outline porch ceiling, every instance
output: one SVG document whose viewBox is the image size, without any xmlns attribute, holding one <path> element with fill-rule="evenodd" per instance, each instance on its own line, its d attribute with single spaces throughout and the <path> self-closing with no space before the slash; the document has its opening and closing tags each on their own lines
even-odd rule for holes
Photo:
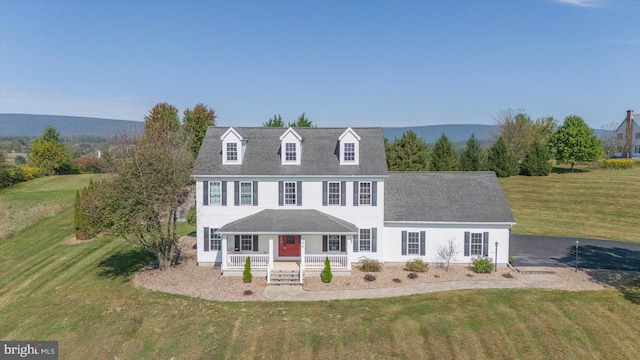
<svg viewBox="0 0 640 360">
<path fill-rule="evenodd" d="M 338 218 L 314 209 L 267 209 L 227 224 L 218 229 L 218 233 L 225 234 L 355 234 L 358 228 L 353 224 Z"/>
</svg>

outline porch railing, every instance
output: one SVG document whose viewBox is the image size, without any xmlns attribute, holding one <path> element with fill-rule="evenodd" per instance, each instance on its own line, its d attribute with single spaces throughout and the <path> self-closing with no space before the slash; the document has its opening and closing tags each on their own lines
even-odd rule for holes
<svg viewBox="0 0 640 360">
<path fill-rule="evenodd" d="M 332 269 L 347 269 L 347 254 L 308 254 L 304 256 L 305 266 L 306 269 L 323 269 L 325 265 L 324 263 L 326 258 L 329 257 L 330 264 Z"/>
<path fill-rule="evenodd" d="M 251 259 L 251 269 L 267 269 L 269 264 L 269 254 L 227 254 L 227 269 L 244 269 L 247 256 Z"/>
</svg>

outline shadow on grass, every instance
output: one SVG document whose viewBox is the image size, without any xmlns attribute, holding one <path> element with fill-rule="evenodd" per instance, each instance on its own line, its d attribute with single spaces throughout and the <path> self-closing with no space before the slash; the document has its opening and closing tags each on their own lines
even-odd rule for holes
<svg viewBox="0 0 640 360">
<path fill-rule="evenodd" d="M 635 304 L 640 305 L 640 279 L 632 281 L 625 285 L 620 288 L 620 292 L 625 299 Z"/>
<path fill-rule="evenodd" d="M 156 259 L 153 254 L 143 249 L 137 248 L 139 249 L 132 249 L 115 254 L 100 262 L 99 266 L 101 269 L 99 276 L 109 278 L 117 278 L 119 277 L 128 280 L 132 274 L 148 265 Z"/>
<path fill-rule="evenodd" d="M 555 167 L 554 165 L 551 172 L 557 174 L 561 174 L 572 173 L 571 169 L 570 168 L 562 167 Z M 584 173 L 589 172 L 589 170 L 580 168 L 574 168 L 573 173 Z"/>
</svg>

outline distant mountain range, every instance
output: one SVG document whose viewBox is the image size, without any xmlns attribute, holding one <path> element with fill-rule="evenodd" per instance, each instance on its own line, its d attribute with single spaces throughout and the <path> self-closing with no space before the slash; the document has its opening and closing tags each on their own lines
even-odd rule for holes
<svg viewBox="0 0 640 360">
<path fill-rule="evenodd" d="M 142 131 L 144 127 L 144 122 L 134 121 L 107 119 L 86 117 L 47 115 L 17 114 L 5 113 L 0 115 L 0 136 L 38 136 L 42 135 L 44 128 L 48 125 L 54 126 L 62 136 L 86 135 L 105 136 L 115 135 L 123 132 L 132 133 Z"/>
<path fill-rule="evenodd" d="M 86 135 L 105 136 L 115 135 L 123 132 L 134 133 L 142 131 L 145 123 L 138 121 L 119 120 L 84 117 L 48 115 L 16 114 L 6 113 L 0 115 L 0 136 L 40 136 L 47 125 L 53 125 L 62 136 Z M 444 132 L 453 144 L 460 145 L 467 141 L 473 133 L 478 140 L 486 144 L 494 142 L 492 134 L 497 133 L 497 126 L 493 125 L 461 124 L 454 124 L 450 125 L 434 125 L 403 127 L 383 127 L 383 134 L 392 143 L 395 137 L 400 138 L 406 130 L 412 130 L 428 143 L 433 145 Z M 608 131 L 597 129 L 596 132 L 600 137 Z"/>
</svg>

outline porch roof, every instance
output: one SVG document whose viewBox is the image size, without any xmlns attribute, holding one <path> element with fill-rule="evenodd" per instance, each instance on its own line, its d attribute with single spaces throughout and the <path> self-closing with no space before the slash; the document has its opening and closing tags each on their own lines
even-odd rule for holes
<svg viewBox="0 0 640 360">
<path fill-rule="evenodd" d="M 218 229 L 217 233 L 224 234 L 336 234 L 357 234 L 357 227 L 353 224 L 338 218 L 314 209 L 266 209 L 254 214 L 229 223 Z"/>
</svg>

